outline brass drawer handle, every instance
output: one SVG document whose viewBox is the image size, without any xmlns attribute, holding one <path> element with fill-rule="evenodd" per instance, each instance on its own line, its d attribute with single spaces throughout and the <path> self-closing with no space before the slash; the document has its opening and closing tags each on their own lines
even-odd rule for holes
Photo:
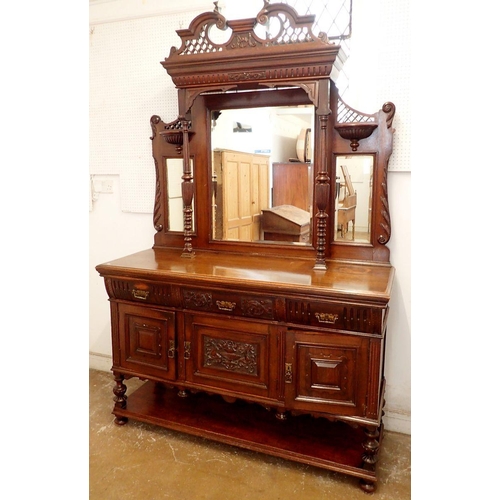
<svg viewBox="0 0 500 500">
<path fill-rule="evenodd" d="M 227 301 L 216 301 L 216 304 L 219 310 L 228 311 L 232 311 L 235 309 L 236 305 L 236 303 Z"/>
<path fill-rule="evenodd" d="M 318 322 L 325 323 L 334 324 L 338 320 L 339 316 L 338 314 L 322 313 L 315 313 L 315 317 L 317 318 Z"/>
<path fill-rule="evenodd" d="M 149 291 L 136 289 L 132 289 L 132 294 L 134 297 L 135 298 L 143 300 L 146 300 L 149 294 Z"/>
</svg>

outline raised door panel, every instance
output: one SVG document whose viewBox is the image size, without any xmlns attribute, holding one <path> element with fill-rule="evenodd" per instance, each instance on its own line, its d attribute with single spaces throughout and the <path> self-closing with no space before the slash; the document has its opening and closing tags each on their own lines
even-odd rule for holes
<svg viewBox="0 0 500 500">
<path fill-rule="evenodd" d="M 216 150 L 213 157 L 214 170 L 217 186 L 215 193 L 215 212 L 214 221 L 216 238 L 244 241 L 258 240 L 262 238 L 260 224 L 262 208 L 269 208 L 269 160 L 267 156 L 227 150 Z"/>
<path fill-rule="evenodd" d="M 276 356 L 276 341 L 272 342 L 273 332 L 272 327 L 264 323 L 253 322 L 207 316 L 186 314 L 185 319 L 185 336 L 187 344 L 185 345 L 186 371 L 186 381 L 208 390 L 212 388 L 223 389 L 222 393 L 238 395 L 252 395 L 265 398 L 275 398 L 277 375 L 271 371 L 276 367 L 270 363 L 272 356 Z"/>
<path fill-rule="evenodd" d="M 262 210 L 269 208 L 269 173 L 268 158 L 263 156 L 254 155 L 252 165 L 252 238 L 254 241 L 263 239 L 262 222 Z"/>
<path fill-rule="evenodd" d="M 143 307 L 119 304 L 119 351 L 120 367 L 142 374 L 156 377 L 167 380 L 174 380 L 176 375 L 175 314 L 176 313 Z"/>
<path fill-rule="evenodd" d="M 288 407 L 314 412 L 326 412 L 349 416 L 364 416 L 366 412 L 369 367 L 368 358 L 369 338 L 336 334 L 319 334 L 312 332 L 294 332 L 287 333 L 285 376 L 285 394 Z"/>
<path fill-rule="evenodd" d="M 248 155 L 233 153 L 227 153 L 223 156 L 224 174 L 224 191 L 225 200 L 224 204 L 225 212 L 224 217 L 226 224 L 225 238 L 232 239 L 237 239 L 247 241 L 251 240 L 252 215 L 251 192 L 250 193 L 251 179 L 251 165 L 248 160 Z"/>
</svg>

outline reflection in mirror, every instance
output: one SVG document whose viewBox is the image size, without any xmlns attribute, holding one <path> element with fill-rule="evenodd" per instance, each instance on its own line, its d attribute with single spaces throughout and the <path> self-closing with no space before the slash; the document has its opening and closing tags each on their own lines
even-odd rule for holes
<svg viewBox="0 0 500 500">
<path fill-rule="evenodd" d="M 168 226 L 169 231 L 175 231 L 184 232 L 184 227 L 183 214 L 184 208 L 183 204 L 182 193 L 183 159 L 181 158 L 167 158 L 166 161 L 167 188 Z M 193 161 L 191 158 L 191 168 L 193 172 Z M 194 230 L 194 216 L 193 218 L 193 232 Z"/>
<path fill-rule="evenodd" d="M 211 122 L 212 168 L 213 194 L 212 198 L 213 210 L 212 215 L 213 239 L 220 240 L 274 242 L 307 245 L 311 244 L 311 221 L 313 213 L 313 169 L 314 105 L 212 110 Z"/>
<path fill-rule="evenodd" d="M 335 210 L 335 223 L 334 240 L 339 242 L 344 241 L 352 241 L 369 243 L 371 228 L 373 171 L 374 159 L 372 155 L 349 155 L 336 157 L 336 187 Z"/>
</svg>

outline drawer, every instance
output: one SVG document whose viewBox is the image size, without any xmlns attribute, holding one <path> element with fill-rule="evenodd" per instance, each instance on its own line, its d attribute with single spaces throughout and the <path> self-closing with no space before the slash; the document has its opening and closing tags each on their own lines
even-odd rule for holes
<svg viewBox="0 0 500 500">
<path fill-rule="evenodd" d="M 190 289 L 182 289 L 182 296 L 184 308 L 193 310 L 211 312 L 261 319 L 274 320 L 277 314 L 275 299 L 270 297 L 246 295 L 238 295 L 235 293 L 212 290 Z"/>
<path fill-rule="evenodd" d="M 165 284 L 157 284 L 140 281 L 124 280 L 109 279 L 106 284 L 108 289 L 108 294 L 112 297 L 123 300 L 131 301 L 139 303 L 144 303 L 174 307 L 176 305 L 172 291 L 172 286 Z"/>
<path fill-rule="evenodd" d="M 313 326 L 339 330 L 346 330 L 367 333 L 381 334 L 383 327 L 383 310 L 360 305 L 340 303 L 313 302 L 296 300 L 287 300 L 286 305 L 287 322 L 303 325 Z"/>
</svg>

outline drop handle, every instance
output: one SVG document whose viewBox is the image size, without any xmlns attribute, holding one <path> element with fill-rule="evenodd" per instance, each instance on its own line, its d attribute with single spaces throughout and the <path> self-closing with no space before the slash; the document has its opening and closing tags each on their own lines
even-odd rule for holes
<svg viewBox="0 0 500 500">
<path fill-rule="evenodd" d="M 133 289 L 132 291 L 132 295 L 136 298 L 142 300 L 146 300 L 149 294 L 149 291 L 145 290 Z"/>
</svg>

